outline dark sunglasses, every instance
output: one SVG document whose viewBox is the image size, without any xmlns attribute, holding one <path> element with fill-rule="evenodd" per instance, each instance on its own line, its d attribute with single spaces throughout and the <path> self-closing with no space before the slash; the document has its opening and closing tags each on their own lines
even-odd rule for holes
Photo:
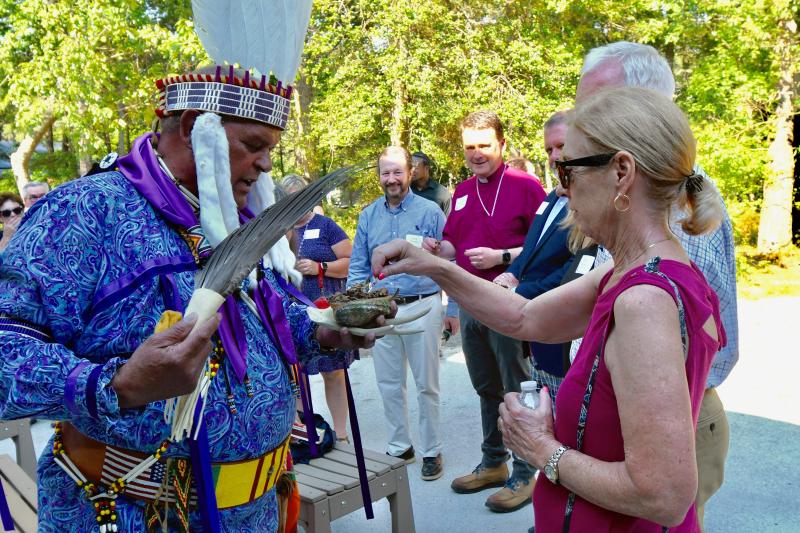
<svg viewBox="0 0 800 533">
<path fill-rule="evenodd" d="M 571 179 L 571 167 L 599 167 L 608 164 L 618 152 L 607 153 L 595 155 L 569 160 L 556 160 L 555 164 L 559 180 L 561 185 L 564 189 L 568 189 Z"/>
<path fill-rule="evenodd" d="M 14 215 L 18 215 L 22 213 L 24 208 L 20 207 L 16 207 L 12 209 L 8 209 L 0 211 L 0 215 L 4 218 L 8 218 L 12 216 L 12 214 Z"/>
</svg>

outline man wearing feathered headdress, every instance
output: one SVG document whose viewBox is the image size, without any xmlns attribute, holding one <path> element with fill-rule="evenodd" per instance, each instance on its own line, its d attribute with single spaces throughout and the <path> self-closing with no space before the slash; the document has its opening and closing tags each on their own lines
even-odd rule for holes
<svg viewBox="0 0 800 533">
<path fill-rule="evenodd" d="M 277 531 L 279 518 L 274 486 L 284 468 L 295 403 L 294 369 L 298 360 L 327 347 L 371 344 L 375 338 L 356 339 L 311 323 L 303 307 L 291 300 L 294 259 L 284 242 L 279 242 L 234 295 L 227 297 L 218 314 L 198 325 L 191 315 L 172 326 L 156 326 L 164 310 L 183 311 L 194 289 L 194 275 L 227 235 L 273 202 L 270 155 L 286 125 L 292 88 L 260 74 L 219 66 L 205 71 L 159 80 L 161 134 L 140 136 L 125 157 L 107 156 L 91 174 L 55 189 L 31 209 L 0 264 L 0 371 L 0 420 L 35 416 L 59 420 L 52 443 L 39 460 L 39 531 L 145 531 L 150 530 Z M 310 12 L 311 0 L 260 1 L 273 24 L 271 50 L 280 69 L 262 57 L 250 60 L 218 46 L 224 38 L 207 32 L 215 23 L 228 35 L 226 22 L 241 9 L 239 2 L 193 2 L 198 31 L 214 60 L 257 66 L 285 81 L 293 80 Z M 191 392 L 211 350 L 204 417 L 200 406 L 199 423 L 189 439 L 171 441 L 164 400 Z M 264 26 L 243 36 L 252 48 Z M 286 46 L 295 47 L 288 67 L 282 64 Z"/>
</svg>

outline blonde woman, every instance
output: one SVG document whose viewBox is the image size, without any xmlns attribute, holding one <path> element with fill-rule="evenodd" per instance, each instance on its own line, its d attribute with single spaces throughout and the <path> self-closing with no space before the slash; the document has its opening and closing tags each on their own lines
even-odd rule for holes
<svg viewBox="0 0 800 533">
<path fill-rule="evenodd" d="M 430 276 L 474 315 L 494 329 L 517 338 L 553 343 L 585 337 L 579 352 L 558 393 L 555 421 L 547 393 L 540 394 L 541 405 L 534 411 L 521 405 L 516 394 L 507 394 L 498 423 L 508 447 L 542 471 L 533 496 L 537 533 L 557 531 L 671 531 L 692 532 L 700 530 L 693 506 L 697 488 L 694 430 L 710 364 L 725 337 L 721 324 L 717 297 L 669 229 L 669 208 L 676 200 L 688 213 L 682 224 L 686 232 L 697 235 L 714 229 L 721 219 L 721 202 L 710 181 L 694 173 L 695 142 L 685 116 L 669 99 L 653 91 L 639 88 L 621 88 L 602 92 L 580 103 L 570 115 L 563 160 L 558 163 L 559 178 L 569 197 L 574 222 L 579 230 L 611 251 L 614 261 L 529 302 L 396 240 L 373 254 L 373 270 L 387 274 L 406 272 Z"/>
</svg>

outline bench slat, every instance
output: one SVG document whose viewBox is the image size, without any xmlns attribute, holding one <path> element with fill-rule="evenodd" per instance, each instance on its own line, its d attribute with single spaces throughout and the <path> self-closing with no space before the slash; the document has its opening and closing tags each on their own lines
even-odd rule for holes
<svg viewBox="0 0 800 533">
<path fill-rule="evenodd" d="M 8 484 L 12 485 L 25 501 L 27 505 L 35 511 L 38 505 L 37 496 L 37 488 L 35 483 L 19 465 L 8 455 L 2 454 L 0 457 L 0 472 Z"/>
<path fill-rule="evenodd" d="M 388 465 L 392 468 L 399 468 L 407 463 L 407 461 L 398 457 L 391 456 L 384 453 L 380 453 L 372 450 L 365 449 L 363 450 L 365 459 Z M 355 455 L 355 448 L 353 444 L 337 443 L 334 448 L 336 450 L 340 450 Z"/>
<path fill-rule="evenodd" d="M 324 470 L 319 469 L 310 465 L 300 464 L 295 464 L 293 468 L 297 472 L 302 473 L 308 476 L 326 480 L 343 485 L 347 489 L 352 488 L 359 485 L 359 479 Z"/>
<path fill-rule="evenodd" d="M 298 483 L 324 491 L 329 495 L 335 494 L 344 490 L 344 485 L 323 479 L 310 476 L 297 472 L 296 476 Z"/>
<path fill-rule="evenodd" d="M 12 516 L 13 521 L 17 529 L 22 533 L 36 533 L 38 526 L 38 521 L 37 512 L 31 508 L 15 488 L 4 477 L 0 482 L 2 482 L 5 494 Z"/>
<path fill-rule="evenodd" d="M 335 450 L 335 449 L 326 453 L 325 457 L 335 461 L 337 461 L 347 465 L 357 467 L 357 459 L 355 455 L 341 450 Z M 365 466 L 368 471 L 381 475 L 387 472 L 392 468 L 388 465 L 365 458 Z"/>
<path fill-rule="evenodd" d="M 325 492 L 310 486 L 304 485 L 298 481 L 298 486 L 300 493 L 301 498 L 301 502 L 306 502 L 306 501 L 315 503 L 325 499 L 328 497 L 327 493 Z"/>
<path fill-rule="evenodd" d="M 360 487 L 357 487 L 335 495 L 329 497 L 330 517 L 332 521 L 359 509 L 363 508 L 363 502 Z M 374 502 L 396 493 L 397 489 L 397 471 L 391 471 L 369 482 L 370 492 L 373 503 Z"/>
<path fill-rule="evenodd" d="M 351 477 L 358 477 L 358 471 L 355 467 L 346 465 L 342 463 L 328 459 L 324 457 L 317 459 L 311 460 L 310 464 L 315 467 L 325 470 Z M 372 479 L 376 476 L 374 472 L 367 472 L 368 476 L 368 479 Z"/>
</svg>

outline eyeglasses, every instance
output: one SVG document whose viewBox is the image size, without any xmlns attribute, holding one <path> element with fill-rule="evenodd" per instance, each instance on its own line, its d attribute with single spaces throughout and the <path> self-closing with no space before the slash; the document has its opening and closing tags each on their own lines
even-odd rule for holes
<svg viewBox="0 0 800 533">
<path fill-rule="evenodd" d="M 555 164 L 559 180 L 561 185 L 564 189 L 568 189 L 571 179 L 571 167 L 599 167 L 608 164 L 618 152 L 609 153 L 594 155 L 565 161 L 556 159 Z"/>
<path fill-rule="evenodd" d="M 0 211 L 0 216 L 2 216 L 2 218 L 9 218 L 13 215 L 18 215 L 22 213 L 23 212 L 23 208 L 18 206 L 12 209 L 8 209 Z"/>
</svg>

